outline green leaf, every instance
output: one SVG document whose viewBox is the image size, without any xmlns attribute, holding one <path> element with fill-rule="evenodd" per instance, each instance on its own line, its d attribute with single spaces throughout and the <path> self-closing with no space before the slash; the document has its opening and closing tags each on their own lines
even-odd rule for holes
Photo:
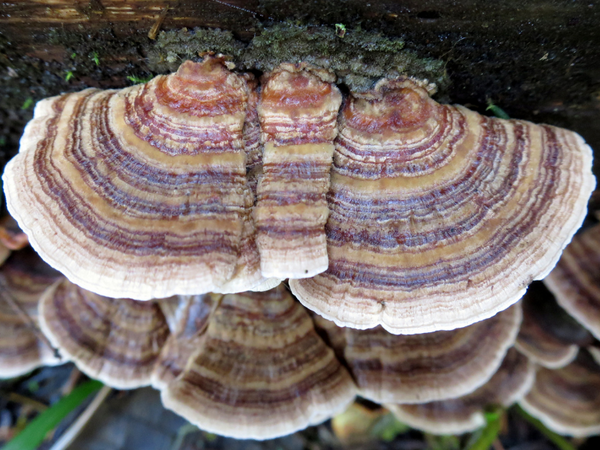
<svg viewBox="0 0 600 450">
<path fill-rule="evenodd" d="M 473 435 L 473 439 L 470 439 L 466 446 L 466 450 L 488 450 L 497 438 L 500 430 L 500 421 L 502 414 L 501 408 L 496 410 L 485 413 L 485 417 L 487 422 L 486 426 L 477 433 Z"/>
<path fill-rule="evenodd" d="M 496 105 L 491 102 L 491 100 L 488 100 L 488 105 L 490 105 L 486 108 L 486 112 L 487 110 L 491 110 L 494 115 L 498 118 L 505 119 L 510 119 L 510 117 L 506 112 Z"/>
<path fill-rule="evenodd" d="M 144 78 L 139 77 L 135 76 L 127 76 L 126 78 L 130 81 L 135 84 L 141 84 L 146 83 L 149 81 L 153 78 L 153 75 L 149 75 L 148 77 Z"/>
<path fill-rule="evenodd" d="M 29 97 L 24 101 L 24 102 L 22 106 L 21 105 L 21 110 L 25 110 L 29 109 L 32 105 L 34 103 L 33 98 Z"/>
<path fill-rule="evenodd" d="M 88 397 L 102 388 L 103 384 L 95 380 L 90 380 L 78 386 L 69 394 L 61 399 L 34 419 L 16 436 L 3 447 L 2 450 L 35 450 L 43 441 L 47 434 L 57 426 L 67 415 L 81 404 Z"/>
<path fill-rule="evenodd" d="M 74 75 L 72 71 L 68 71 L 65 76 L 65 81 L 68 82 L 74 77 Z"/>
</svg>

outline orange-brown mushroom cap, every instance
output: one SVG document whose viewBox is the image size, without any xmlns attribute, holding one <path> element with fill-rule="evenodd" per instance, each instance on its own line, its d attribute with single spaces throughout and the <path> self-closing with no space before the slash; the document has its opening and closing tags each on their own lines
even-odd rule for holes
<svg viewBox="0 0 600 450">
<path fill-rule="evenodd" d="M 541 421 L 549 428 L 559 433 L 581 437 L 600 433 L 600 366 L 587 355 L 583 351 L 575 361 L 563 368 L 555 370 L 544 368 L 539 368 L 533 387 L 527 396 L 519 403 L 527 412 Z"/>
<path fill-rule="evenodd" d="M 469 395 L 449 400 L 411 405 L 389 404 L 385 406 L 393 412 L 400 421 L 412 427 L 434 434 L 461 434 L 475 430 L 485 424 L 484 412 L 487 407 L 500 405 L 506 407 L 520 400 L 531 389 L 535 376 L 535 368 L 533 363 L 525 356 L 511 348 L 499 369 L 490 381 Z"/>
<path fill-rule="evenodd" d="M 514 344 L 521 321 L 521 305 L 517 304 L 489 319 L 460 329 L 415 335 L 394 335 L 379 327 L 368 330 L 359 330 L 326 326 L 325 330 L 333 347 L 345 362 L 359 389 L 359 395 L 379 403 L 422 403 L 458 397 L 470 393 L 488 381 L 498 369 L 510 347 Z M 326 320 L 316 316 L 315 321 L 321 328 Z"/>
<path fill-rule="evenodd" d="M 284 435 L 322 421 L 347 406 L 355 397 L 355 386 L 347 372 L 317 334 L 308 314 L 281 285 L 279 288 L 265 293 L 226 295 L 212 316 L 202 344 L 190 360 L 183 373 L 162 390 L 163 404 L 201 428 L 218 434 L 239 438 L 266 439 Z"/>
<path fill-rule="evenodd" d="M 63 357 L 58 357 L 38 328 L 38 305 L 41 297 L 45 290 L 61 277 L 59 273 L 44 263 L 32 249 L 25 249 L 13 253 L 0 269 L 0 378 L 8 378 L 24 374 L 39 366 L 60 364 L 68 361 Z"/>
<path fill-rule="evenodd" d="M 178 294 L 196 294 L 212 291 L 235 291 L 251 289 L 262 282 L 251 214 L 254 198 L 246 180 L 244 128 L 250 89 L 248 78 L 229 71 L 221 59 L 208 57 L 203 63 L 185 62 L 174 75 L 156 77 L 148 83 L 116 91 L 87 90 L 40 101 L 22 139 L 20 152 L 7 166 L 4 177 L 8 208 L 30 238 L 31 244 L 46 261 L 78 285 L 104 296 L 143 299 L 160 298 Z"/>
<path fill-rule="evenodd" d="M 44 333 L 57 348 L 66 355 L 87 375 L 115 388 L 130 389 L 150 384 L 155 364 L 169 334 L 169 328 L 161 310 L 155 302 L 142 302 L 129 299 L 116 299 L 103 297 L 83 289 L 65 279 L 44 292 L 40 305 L 40 325 Z"/>
<path fill-rule="evenodd" d="M 556 298 L 559 304 L 591 332 L 598 340 L 600 337 L 600 223 L 577 235 L 565 250 L 560 260 L 555 268 L 543 281 Z"/>
<path fill-rule="evenodd" d="M 595 185 L 591 170 L 592 152 L 579 135 L 568 130 L 516 120 L 505 120 L 485 117 L 460 106 L 441 105 L 430 99 L 427 90 L 411 79 L 381 80 L 367 96 L 349 98 L 342 109 L 336 141 L 329 194 L 329 217 L 326 228 L 328 241 L 329 266 L 327 271 L 313 278 L 289 281 L 292 291 L 304 305 L 341 326 L 368 328 L 381 324 L 388 331 L 398 334 L 414 334 L 463 327 L 487 318 L 515 303 L 532 280 L 544 278 L 555 265 L 564 247 L 585 218 L 587 201 Z"/>
</svg>

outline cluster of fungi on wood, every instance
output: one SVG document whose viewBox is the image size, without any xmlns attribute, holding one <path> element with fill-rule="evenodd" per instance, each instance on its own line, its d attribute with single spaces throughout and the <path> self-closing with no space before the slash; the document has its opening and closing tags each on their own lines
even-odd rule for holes
<svg viewBox="0 0 600 450">
<path fill-rule="evenodd" d="M 144 85 L 109 91 L 92 89 L 40 101 L 22 139 L 20 154 L 9 163 L 3 176 L 8 208 L 42 258 L 64 275 L 41 294 L 38 323 L 47 339 L 86 373 L 120 389 L 151 385 L 160 390 L 164 404 L 207 431 L 242 438 L 268 438 L 283 435 L 329 418 L 360 396 L 387 406 L 410 425 L 427 430 L 433 421 L 444 424 L 443 432 L 463 433 L 482 425 L 484 409 L 492 402 L 508 406 L 532 392 L 522 403 L 543 417 L 536 393 L 553 381 L 551 375 L 534 385 L 536 363 L 565 371 L 565 378 L 595 379 L 600 370 L 575 358 L 580 344 L 551 337 L 547 345 L 530 306 L 517 303 L 532 280 L 547 276 L 585 217 L 587 201 L 596 184 L 591 172 L 591 151 L 578 134 L 556 127 L 484 117 L 461 106 L 440 105 L 429 97 L 435 87 L 412 78 L 382 79 L 367 93 L 342 95 L 330 72 L 305 64 L 283 64 L 257 81 L 253 75 L 235 73 L 224 58 L 208 56 L 201 63 L 186 61 L 174 75 L 159 76 Z M 600 424 L 600 418 L 589 414 L 586 424 L 560 430 L 576 433 Z M 577 277 L 570 268 L 561 278 Z"/>
</svg>

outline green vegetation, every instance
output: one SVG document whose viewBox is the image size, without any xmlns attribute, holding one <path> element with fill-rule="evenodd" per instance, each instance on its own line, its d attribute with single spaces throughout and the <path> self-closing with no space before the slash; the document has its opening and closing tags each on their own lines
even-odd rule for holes
<svg viewBox="0 0 600 450">
<path fill-rule="evenodd" d="M 129 76 L 125 77 L 134 84 L 142 84 L 146 83 L 151 80 L 154 76 L 152 75 L 150 75 L 146 77 Z"/>
<path fill-rule="evenodd" d="M 30 422 L 25 429 L 3 447 L 2 450 L 34 450 L 41 444 L 48 433 L 52 430 L 72 411 L 84 402 L 90 395 L 99 390 L 103 386 L 101 382 L 94 380 L 90 380 L 78 386 L 69 394 L 50 407 Z"/>
</svg>

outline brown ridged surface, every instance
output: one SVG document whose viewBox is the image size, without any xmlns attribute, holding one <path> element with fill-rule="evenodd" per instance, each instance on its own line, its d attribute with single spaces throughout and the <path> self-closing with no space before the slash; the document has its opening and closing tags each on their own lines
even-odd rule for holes
<svg viewBox="0 0 600 450">
<path fill-rule="evenodd" d="M 203 344 L 203 338 L 211 316 L 218 304 L 222 295 L 214 294 L 205 294 L 196 296 L 182 296 L 175 301 L 162 301 L 158 302 L 167 320 L 171 332 L 156 362 L 151 378 L 152 386 L 157 389 L 163 389 L 173 380 L 182 373 L 189 359 Z"/>
<path fill-rule="evenodd" d="M 571 435 L 581 437 L 600 433 L 600 367 L 587 355 L 582 353 L 574 362 L 563 368 L 556 370 L 552 370 L 544 368 L 539 368 L 533 387 L 530 392 L 520 403 L 527 412 L 540 420 L 549 428 L 561 434 Z"/>
<path fill-rule="evenodd" d="M 568 365 L 576 358 L 580 346 L 589 345 L 593 340 L 591 334 L 571 317 L 559 306 L 546 289 L 535 289 L 536 286 L 530 288 L 522 300 L 523 306 L 523 322 L 515 346 L 519 351 L 527 356 L 536 363 L 548 368 L 555 369 Z"/>
<path fill-rule="evenodd" d="M 210 291 L 247 290 L 262 282 L 251 214 L 253 195 L 247 184 L 243 130 L 250 88 L 246 78 L 230 72 L 219 58 L 208 58 L 202 63 L 185 62 L 175 75 L 157 77 L 148 83 L 116 91 L 87 90 L 41 101 L 36 107 L 34 120 L 26 127 L 19 154 L 7 167 L 4 177 L 8 206 L 43 258 L 77 284 L 101 295 L 145 299 L 166 297 L 175 294 L 197 294 Z"/>
<path fill-rule="evenodd" d="M 45 290 L 61 277 L 59 273 L 44 263 L 34 251 L 28 248 L 13 253 L 0 269 L 0 378 L 9 378 L 24 374 L 39 366 L 65 363 L 67 359 L 58 359 L 38 329 L 38 304 L 41 296 Z"/>
<path fill-rule="evenodd" d="M 307 313 L 281 285 L 280 287 L 265 293 L 250 293 L 225 296 L 211 318 L 202 345 L 188 363 L 183 373 L 162 392 L 163 404 L 201 428 L 222 435 L 243 438 L 265 439 L 288 434 L 312 424 L 321 422 L 349 404 L 355 396 L 355 386 L 347 372 L 336 359 L 332 350 L 319 338 Z"/>
<path fill-rule="evenodd" d="M 600 337 L 600 223 L 577 235 L 565 250 L 559 262 L 552 272 L 544 279 L 544 283 L 555 296 L 559 304 L 591 332 L 598 340 Z"/>
<path fill-rule="evenodd" d="M 402 405 L 394 404 L 386 405 L 397 417 L 400 421 L 412 427 L 434 434 L 460 434 L 472 431 L 486 424 L 484 413 L 487 407 L 500 405 L 507 407 L 521 399 L 530 390 L 535 377 L 535 368 L 532 362 L 525 356 L 511 348 L 507 354 L 496 374 L 484 385 L 471 394 L 455 399 L 416 405 Z"/>
<path fill-rule="evenodd" d="M 422 403 L 458 397 L 470 393 L 488 381 L 498 369 L 508 350 L 514 343 L 522 318 L 521 305 L 517 304 L 489 319 L 460 329 L 415 335 L 392 335 L 380 327 L 368 330 L 358 330 L 347 328 L 326 331 L 337 353 L 342 355 L 359 389 L 359 395 L 378 403 Z M 317 325 L 325 320 L 320 318 Z"/>
<path fill-rule="evenodd" d="M 153 370 L 159 354 L 169 335 L 168 325 L 158 305 L 154 302 L 143 302 L 127 299 L 115 299 L 103 297 L 80 288 L 66 279 L 46 291 L 40 303 L 40 324 L 44 334 L 86 374 L 111 386 L 121 389 L 130 389 L 150 384 Z"/>
<path fill-rule="evenodd" d="M 487 118 L 459 106 L 441 105 L 430 99 L 426 89 L 412 79 L 381 80 L 367 98 L 348 98 L 341 114 L 335 148 L 328 201 L 330 213 L 326 228 L 328 240 L 329 269 L 315 278 L 289 281 L 292 290 L 304 305 L 342 326 L 369 328 L 380 324 L 394 334 L 413 334 L 463 327 L 489 317 L 513 304 L 523 295 L 528 284 L 547 275 L 585 216 L 587 200 L 596 183 L 591 171 L 591 150 L 577 134 L 563 129 L 521 121 Z"/>
<path fill-rule="evenodd" d="M 258 244 L 261 256 L 261 269 L 264 276 L 283 278 L 301 278 L 313 276 L 327 269 L 328 263 L 326 238 L 324 229 L 328 214 L 326 195 L 329 188 L 329 175 L 333 151 L 333 140 L 337 134 L 336 120 L 342 97 L 330 73 L 301 64 L 282 64 L 279 68 L 264 77 L 259 108 L 263 144 L 263 172 L 257 188 L 257 205 L 254 216 L 256 221 Z"/>
</svg>

